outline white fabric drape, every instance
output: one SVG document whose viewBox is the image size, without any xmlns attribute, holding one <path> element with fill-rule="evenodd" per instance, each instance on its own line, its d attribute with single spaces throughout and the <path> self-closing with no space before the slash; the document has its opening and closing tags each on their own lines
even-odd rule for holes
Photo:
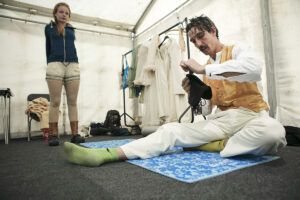
<svg viewBox="0 0 300 200">
<path fill-rule="evenodd" d="M 184 91 L 181 86 L 181 81 L 186 75 L 179 65 L 182 57 L 180 47 L 175 39 L 169 39 L 159 48 L 160 41 L 158 34 L 152 38 L 152 40 L 141 45 L 139 49 L 137 66 L 135 84 L 138 85 L 145 85 L 142 117 L 142 126 L 155 126 L 164 124 L 170 122 L 177 122 L 180 116 L 188 106 L 186 93 Z M 190 120 L 190 114 L 187 114 L 183 119 L 184 122 Z"/>
<path fill-rule="evenodd" d="M 184 71 L 180 68 L 181 56 L 181 52 L 180 47 L 175 39 L 169 37 L 162 45 L 159 50 L 161 57 L 163 61 L 163 67 L 167 69 L 168 84 L 169 102 L 168 107 L 169 105 L 169 114 L 167 118 L 167 122 L 173 122 L 178 121 L 180 116 L 188 106 L 187 96 L 181 85 L 181 82 L 185 75 Z M 185 115 L 188 116 L 190 115 Z"/>
</svg>

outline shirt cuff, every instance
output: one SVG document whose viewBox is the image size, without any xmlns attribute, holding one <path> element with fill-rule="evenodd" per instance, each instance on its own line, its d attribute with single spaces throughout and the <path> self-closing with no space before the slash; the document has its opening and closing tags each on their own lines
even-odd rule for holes
<svg viewBox="0 0 300 200">
<path fill-rule="evenodd" d="M 208 64 L 210 65 L 206 65 L 205 68 L 206 74 L 206 78 L 211 79 L 224 79 L 224 77 L 222 76 L 216 75 L 221 73 L 219 71 L 218 73 L 218 68 L 220 68 L 220 64 Z"/>
</svg>

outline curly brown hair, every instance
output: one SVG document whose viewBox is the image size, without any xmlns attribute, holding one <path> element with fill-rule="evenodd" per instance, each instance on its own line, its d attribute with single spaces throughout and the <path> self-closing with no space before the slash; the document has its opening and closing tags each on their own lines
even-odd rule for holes
<svg viewBox="0 0 300 200">
<path fill-rule="evenodd" d="M 217 28 L 211 19 L 204 15 L 201 15 L 201 16 L 190 19 L 190 24 L 189 22 L 186 28 L 186 32 L 188 32 L 194 27 L 198 28 L 200 30 L 204 31 L 211 32 L 213 27 L 216 28 L 216 37 L 219 39 L 218 29 Z"/>
</svg>

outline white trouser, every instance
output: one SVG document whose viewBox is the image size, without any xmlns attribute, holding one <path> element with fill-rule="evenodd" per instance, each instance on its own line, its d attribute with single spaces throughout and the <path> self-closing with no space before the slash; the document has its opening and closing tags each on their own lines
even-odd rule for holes
<svg viewBox="0 0 300 200">
<path fill-rule="evenodd" d="M 134 159 L 139 158 L 144 159 L 157 156 L 175 147 L 194 147 L 217 140 L 228 138 L 229 139 L 225 147 L 220 153 L 221 157 L 229 157 L 237 155 L 245 154 L 262 155 L 275 153 L 279 147 L 286 146 L 285 131 L 282 125 L 276 120 L 268 116 L 267 111 L 262 111 L 258 113 L 241 108 L 242 109 L 233 109 L 219 112 L 215 114 L 207 116 L 207 120 L 194 123 L 171 123 L 163 125 L 155 132 L 145 137 L 121 146 L 122 149 L 128 159 Z"/>
</svg>

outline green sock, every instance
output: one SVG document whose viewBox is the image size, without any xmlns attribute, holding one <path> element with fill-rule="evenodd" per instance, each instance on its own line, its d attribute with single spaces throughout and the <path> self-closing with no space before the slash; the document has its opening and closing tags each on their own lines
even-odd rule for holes
<svg viewBox="0 0 300 200">
<path fill-rule="evenodd" d="M 214 141 L 197 147 L 187 148 L 183 148 L 185 152 L 186 151 L 197 151 L 201 150 L 199 151 L 214 152 L 219 152 L 223 150 L 224 148 L 224 144 L 225 140 L 221 140 L 217 141 Z"/>
<path fill-rule="evenodd" d="M 118 152 L 116 148 L 96 149 L 86 148 L 69 142 L 65 142 L 64 145 L 64 150 L 67 156 L 67 158 L 69 162 L 81 165 L 94 167 L 99 166 L 104 163 L 109 162 L 115 161 L 119 160 L 119 157 Z"/>
</svg>

